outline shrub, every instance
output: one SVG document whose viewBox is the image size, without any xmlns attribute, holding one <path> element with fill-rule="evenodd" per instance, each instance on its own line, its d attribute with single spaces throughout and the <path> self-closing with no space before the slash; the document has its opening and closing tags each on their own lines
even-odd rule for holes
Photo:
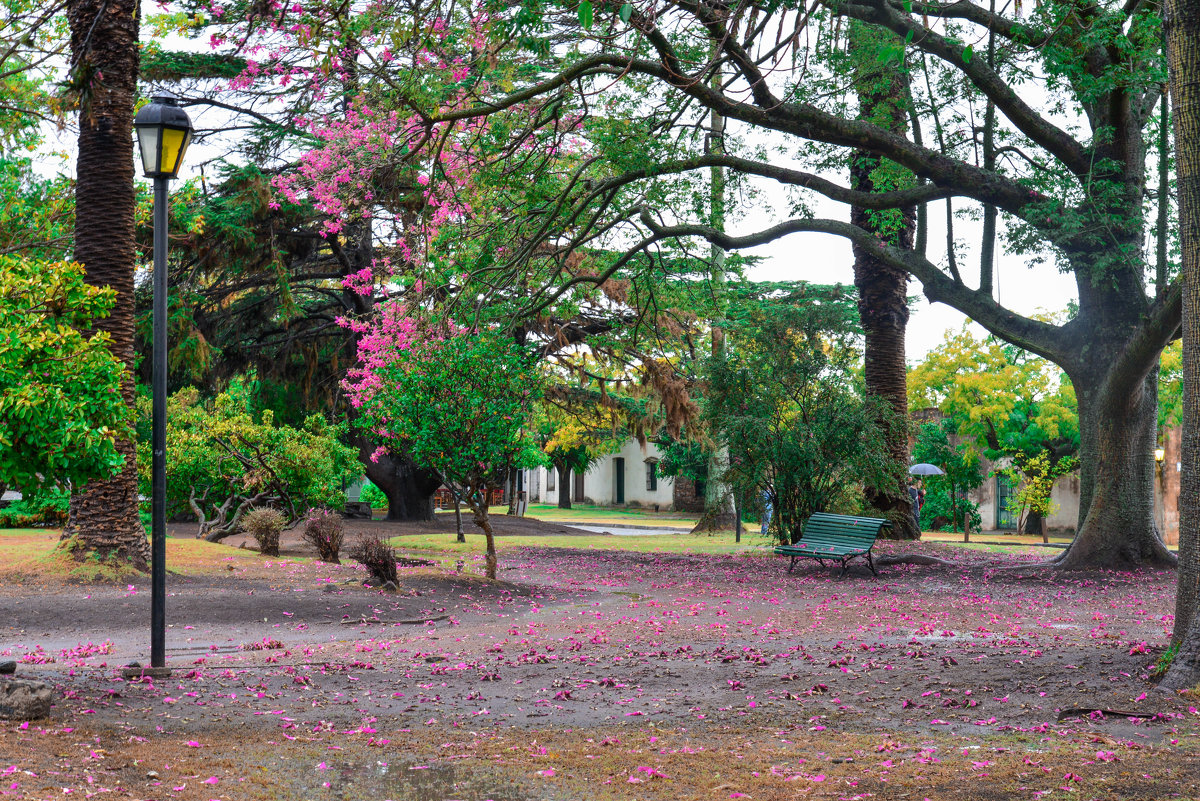
<svg viewBox="0 0 1200 801">
<path fill-rule="evenodd" d="M 368 480 L 361 489 L 359 498 L 361 502 L 369 503 L 372 509 L 384 509 L 388 508 L 388 499 L 381 489 Z"/>
<path fill-rule="evenodd" d="M 390 582 L 395 585 L 399 582 L 396 567 L 397 557 L 394 549 L 383 541 L 376 535 L 362 536 L 348 552 L 350 557 L 367 568 L 371 574 L 371 583 L 382 586 Z"/>
<path fill-rule="evenodd" d="M 14 502 L 0 511 L 0 528 L 14 528 L 38 526 L 61 526 L 65 524 L 68 516 L 70 494 L 67 490 L 54 487 L 47 487 L 27 492 L 21 500 Z"/>
<path fill-rule="evenodd" d="M 320 560 L 335 564 L 340 564 L 339 554 L 344 538 L 344 527 L 342 519 L 336 512 L 326 509 L 311 511 L 305 525 L 303 539 L 315 547 L 318 553 Z"/>
<path fill-rule="evenodd" d="M 274 509 L 266 508 L 255 508 L 242 517 L 241 528 L 255 538 L 259 545 L 260 554 L 271 556 L 279 556 L 279 539 L 286 522 L 281 513 Z"/>
<path fill-rule="evenodd" d="M 355 451 L 338 441 L 344 428 L 331 425 L 318 415 L 309 417 L 300 428 L 277 424 L 271 410 L 254 411 L 253 391 L 243 382 L 234 382 L 228 391 L 211 400 L 204 400 L 197 389 L 184 389 L 168 398 L 167 431 L 168 464 L 166 491 L 169 517 L 191 513 L 198 521 L 197 535 L 216 542 L 238 530 L 239 512 L 266 505 L 280 509 L 291 521 L 299 518 L 308 508 L 341 508 L 345 500 L 344 482 L 356 479 L 361 470 Z M 146 398 L 139 399 L 139 429 L 144 435 L 139 444 L 138 464 L 141 493 L 151 494 L 150 405 Z"/>
</svg>

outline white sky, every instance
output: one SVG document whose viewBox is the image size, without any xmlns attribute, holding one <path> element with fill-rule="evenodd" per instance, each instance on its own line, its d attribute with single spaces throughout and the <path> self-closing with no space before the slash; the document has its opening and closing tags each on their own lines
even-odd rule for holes
<svg viewBox="0 0 1200 801">
<path fill-rule="evenodd" d="M 804 280 L 812 282 L 853 284 L 853 258 L 849 242 L 841 237 L 816 233 L 800 233 L 744 253 L 764 258 L 764 262 L 750 272 L 750 277 L 760 280 Z M 1001 304 L 1020 314 L 1029 314 L 1040 310 L 1057 311 L 1064 309 L 1077 295 L 1073 275 L 1059 273 L 1050 263 L 1029 268 L 1024 258 L 1001 253 L 1002 242 L 998 242 L 994 278 L 996 289 L 994 295 Z M 956 310 L 944 304 L 930 304 L 922 295 L 920 282 L 913 278 L 909 286 L 909 295 L 918 297 L 907 327 L 906 356 L 910 364 L 920 362 L 929 351 L 941 344 L 948 329 L 958 330 L 967 318 Z M 978 247 L 982 225 L 974 221 L 958 219 L 955 223 L 955 238 L 965 246 L 957 251 L 959 268 L 969 285 L 977 281 L 979 260 Z M 944 263 L 946 238 L 944 200 L 929 204 L 929 258 L 935 263 Z M 729 225 L 730 233 L 744 234 L 774 224 L 769 215 L 763 213 L 760 217 Z M 830 202 L 817 207 L 815 213 L 832 218 L 848 220 L 848 207 Z M 958 201 L 956 209 L 965 205 L 965 201 Z M 974 326 L 978 335 L 983 328 Z"/>
</svg>

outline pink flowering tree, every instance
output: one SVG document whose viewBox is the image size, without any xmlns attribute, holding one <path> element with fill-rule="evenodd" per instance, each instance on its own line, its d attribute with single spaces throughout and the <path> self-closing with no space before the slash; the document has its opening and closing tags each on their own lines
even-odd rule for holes
<svg viewBox="0 0 1200 801">
<path fill-rule="evenodd" d="M 541 464 L 543 457 L 527 428 L 534 404 L 542 395 L 542 383 L 536 355 L 499 331 L 474 332 L 451 325 L 422 326 L 395 302 L 383 304 L 378 320 L 359 340 L 359 365 L 353 369 L 344 385 L 357 412 L 357 424 L 385 442 L 380 451 L 400 449 L 439 472 L 460 498 L 465 499 L 486 539 L 486 576 L 496 578 L 497 560 L 493 532 L 488 515 L 488 490 L 499 485 L 510 468 Z"/>
</svg>

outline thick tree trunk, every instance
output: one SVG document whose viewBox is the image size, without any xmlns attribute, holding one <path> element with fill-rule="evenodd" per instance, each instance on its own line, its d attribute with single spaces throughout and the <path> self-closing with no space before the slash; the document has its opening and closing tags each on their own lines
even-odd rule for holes
<svg viewBox="0 0 1200 801">
<path fill-rule="evenodd" d="M 1175 559 L 1158 534 L 1153 512 L 1154 451 L 1157 429 L 1157 370 L 1151 370 L 1141 384 L 1126 396 L 1107 395 L 1077 376 L 1073 376 L 1079 407 L 1081 442 L 1081 518 L 1075 539 L 1057 563 L 1066 569 L 1104 568 L 1126 568 L 1144 565 L 1174 565 Z"/>
<path fill-rule="evenodd" d="M 734 530 L 735 525 L 735 513 L 733 507 L 732 495 L 729 485 L 717 479 L 724 473 L 728 453 L 724 449 L 709 458 L 705 484 L 705 503 L 703 513 L 691 532 L 696 533 Z"/>
<path fill-rule="evenodd" d="M 134 318 L 133 280 L 135 267 L 133 158 L 132 121 L 139 57 L 138 43 L 140 14 L 137 0 L 71 0 L 66 9 L 71 33 L 72 79 L 81 96 L 79 123 L 74 259 L 84 264 L 88 283 L 116 289 L 116 305 L 109 317 L 97 326 L 111 335 L 111 350 L 131 369 L 133 364 Z M 120 473 L 108 480 L 92 482 L 71 499 L 69 518 L 62 537 L 72 540 L 75 552 L 94 552 L 128 561 L 140 569 L 147 569 L 150 548 L 138 513 L 138 486 L 135 446 L 128 440 L 117 443 L 126 463 Z M 121 389 L 126 402 L 133 406 L 132 379 L 127 375 Z"/>
<path fill-rule="evenodd" d="M 1176 658 L 1161 685 L 1168 689 L 1182 689 L 1200 684 L 1200 614 L 1196 614 L 1200 577 L 1200 395 L 1200 6 L 1190 0 L 1165 0 L 1164 19 L 1176 141 L 1176 154 L 1179 219 L 1182 254 L 1183 313 L 1183 375 L 1184 395 L 1181 490 L 1179 500 L 1180 525 L 1179 578 L 1173 639 L 1181 643 Z"/>
<path fill-rule="evenodd" d="M 388 500 L 387 521 L 432 521 L 434 517 L 433 497 L 441 483 L 440 476 L 435 472 L 421 468 L 405 457 L 383 454 L 373 461 L 371 455 L 375 449 L 374 443 L 362 437 L 357 437 L 355 443 L 359 449 L 359 458 L 369 479 L 384 493 Z"/>
<path fill-rule="evenodd" d="M 864 334 L 864 379 L 867 394 L 883 399 L 899 419 L 907 422 L 907 367 L 905 359 L 906 328 L 909 317 L 907 300 L 908 272 L 881 262 L 868 250 L 854 245 L 854 282 L 858 292 L 858 306 Z M 851 46 L 855 51 L 855 82 L 861 118 L 883 126 L 902 136 L 907 134 L 909 114 L 904 101 L 910 96 L 906 74 L 899 68 L 886 66 L 876 58 L 880 34 L 860 24 L 850 25 Z M 884 237 L 895 246 L 911 250 L 917 221 L 914 207 L 883 212 L 851 207 L 851 223 Z M 904 483 L 899 482 L 889 491 L 868 493 L 867 502 L 892 521 L 890 537 L 897 539 L 919 539 L 920 533 Z M 904 175 L 897 165 L 886 163 L 875 154 L 859 150 L 850 155 L 851 188 L 865 192 L 894 189 L 894 183 Z M 910 453 L 906 426 L 885 425 L 888 451 L 893 459 L 907 467 Z"/>
<path fill-rule="evenodd" d="M 571 490 L 569 480 L 571 472 L 565 465 L 557 465 L 556 463 L 555 468 L 557 472 L 558 480 L 558 501 L 557 506 L 561 509 L 571 509 Z"/>
</svg>

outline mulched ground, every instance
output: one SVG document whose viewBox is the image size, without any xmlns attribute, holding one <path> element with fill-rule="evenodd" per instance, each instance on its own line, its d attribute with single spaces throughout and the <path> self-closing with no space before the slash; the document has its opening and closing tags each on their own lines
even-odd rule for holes
<svg viewBox="0 0 1200 801">
<path fill-rule="evenodd" d="M 126 682 L 115 668 L 146 651 L 149 587 L 63 587 L 33 594 L 18 585 L 0 589 L 0 651 L 20 660 L 19 674 L 56 683 L 59 697 L 49 721 L 0 725 L 0 798 L 47 799 L 65 795 L 150 799 L 435 799 L 1014 798 L 1200 798 L 1200 699 L 1157 692 L 1149 672 L 1170 631 L 1175 578 L 1167 572 L 1065 574 L 1018 568 L 1043 556 L 1033 548 L 1017 557 L 930 543 L 880 543 L 882 553 L 917 552 L 957 560 L 962 568 L 891 566 L 877 579 L 860 567 L 845 575 L 812 565 L 787 574 L 785 560 L 760 555 L 702 556 L 566 549 L 548 545 L 501 552 L 501 581 L 482 580 L 478 558 L 463 570 L 404 566 L 396 594 L 364 588 L 361 568 L 264 558 L 235 546 L 214 549 L 213 570 L 169 582 L 169 680 Z M 354 528 L 395 536 L 396 525 L 362 520 Z M 527 520 L 497 522 L 529 529 L 563 529 Z"/>
</svg>

